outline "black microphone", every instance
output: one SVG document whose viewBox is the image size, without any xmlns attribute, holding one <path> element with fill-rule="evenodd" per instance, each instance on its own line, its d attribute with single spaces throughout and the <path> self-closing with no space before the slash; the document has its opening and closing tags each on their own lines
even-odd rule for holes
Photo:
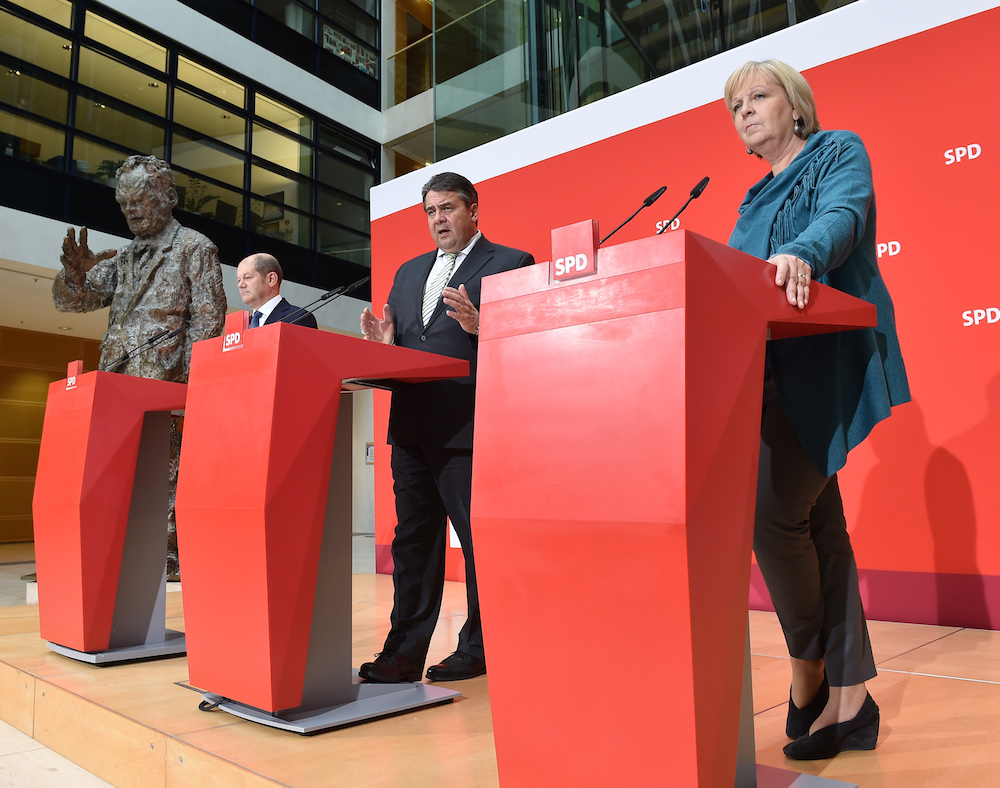
<svg viewBox="0 0 1000 788">
<path fill-rule="evenodd" d="M 706 175 L 691 191 L 689 197 L 677 213 L 657 231 L 657 235 L 662 234 L 679 216 L 686 208 L 691 201 L 699 197 L 708 185 L 710 179 Z"/>
<path fill-rule="evenodd" d="M 176 336 L 188 328 L 186 323 L 172 331 L 165 329 L 153 335 L 136 347 L 111 363 L 99 368 L 102 371 L 114 371 L 136 356 L 148 349 L 150 349 Z"/>
<path fill-rule="evenodd" d="M 370 275 L 349 285 L 339 287 L 327 292 L 314 301 L 304 307 L 299 308 L 288 317 L 284 322 L 295 324 L 306 316 L 318 310 L 323 303 L 329 300 L 355 291 L 371 280 Z"/>
<path fill-rule="evenodd" d="M 662 186 L 644 200 L 642 205 L 626 220 L 599 242 L 598 246 L 602 245 L 619 230 L 623 228 L 627 224 L 644 208 L 651 206 L 666 190 L 667 186 Z"/>
<path fill-rule="evenodd" d="M 135 355 L 147 347 L 152 345 L 157 342 L 169 333 L 169 329 L 164 329 L 156 334 L 152 335 L 139 345 L 112 362 L 104 366 L 98 368 L 102 371 L 114 370 L 129 360 Z"/>
<path fill-rule="evenodd" d="M 152 344 L 155 346 L 176 336 L 185 331 L 188 327 L 187 322 L 178 328 L 170 332 L 154 343 Z"/>
<path fill-rule="evenodd" d="M 698 198 L 703 192 L 707 186 L 710 180 L 709 176 L 705 176 L 691 191 L 690 195 L 692 199 Z"/>
</svg>

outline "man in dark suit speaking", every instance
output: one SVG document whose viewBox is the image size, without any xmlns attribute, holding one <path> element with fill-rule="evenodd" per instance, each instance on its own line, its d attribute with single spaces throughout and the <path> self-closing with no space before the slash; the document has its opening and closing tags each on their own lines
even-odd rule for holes
<svg viewBox="0 0 1000 788">
<path fill-rule="evenodd" d="M 291 304 L 280 295 L 280 289 L 283 278 L 282 268 L 276 258 L 266 253 L 255 253 L 242 260 L 237 267 L 238 288 L 242 300 L 252 311 L 250 327 L 255 328 L 269 323 L 288 322 L 313 328 L 319 327 L 314 315 Z"/>
<path fill-rule="evenodd" d="M 381 682 L 419 681 L 442 601 L 449 517 L 459 538 L 465 561 L 468 615 L 455 652 L 426 671 L 431 681 L 462 680 L 486 673 L 470 520 L 473 425 L 481 280 L 486 276 L 534 263 L 530 253 L 491 243 L 478 230 L 478 194 L 473 184 L 456 173 L 440 173 L 423 186 L 423 204 L 435 250 L 406 262 L 398 270 L 381 318 L 365 308 L 361 317 L 361 329 L 366 339 L 469 360 L 470 376 L 410 385 L 393 391 L 389 421 L 389 436 L 397 521 L 392 547 L 394 594 L 390 633 L 375 661 L 362 664 L 359 675 L 367 680 Z"/>
</svg>

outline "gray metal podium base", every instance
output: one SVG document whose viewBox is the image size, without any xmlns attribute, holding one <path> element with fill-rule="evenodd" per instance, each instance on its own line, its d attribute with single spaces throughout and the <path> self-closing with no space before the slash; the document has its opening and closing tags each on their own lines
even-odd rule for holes
<svg viewBox="0 0 1000 788">
<path fill-rule="evenodd" d="M 778 768 L 757 764 L 757 788 L 858 788 L 857 783 L 849 783 L 822 777 L 797 773 Z"/>
<path fill-rule="evenodd" d="M 431 684 L 419 683 L 382 684 L 378 683 L 359 682 L 352 685 L 357 699 L 334 706 L 279 716 L 275 714 L 209 693 L 202 693 L 204 701 L 240 718 L 272 727 L 301 734 L 310 734 L 384 717 L 406 711 L 450 702 L 461 695 L 460 691 L 448 689 Z"/>
<path fill-rule="evenodd" d="M 95 652 L 86 652 L 80 651 L 48 641 L 47 645 L 49 649 L 62 655 L 78 661 L 101 665 L 133 660 L 137 660 L 171 656 L 181 656 L 186 654 L 186 646 L 185 633 L 171 630 L 165 630 L 165 640 L 158 642 L 152 642 Z"/>
</svg>

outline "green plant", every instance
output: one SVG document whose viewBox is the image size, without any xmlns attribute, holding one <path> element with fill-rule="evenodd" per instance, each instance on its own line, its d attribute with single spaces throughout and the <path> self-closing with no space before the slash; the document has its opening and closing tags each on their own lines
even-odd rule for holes
<svg viewBox="0 0 1000 788">
<path fill-rule="evenodd" d="M 193 212 L 199 212 L 205 205 L 213 200 L 217 199 L 220 195 L 207 193 L 208 186 L 198 178 L 190 177 L 188 187 L 185 192 L 184 205 L 184 209 Z"/>
<path fill-rule="evenodd" d="M 104 178 L 109 179 L 115 178 L 118 170 L 124 162 L 124 159 L 115 160 L 105 159 L 100 162 L 96 170 L 97 174 Z"/>
</svg>

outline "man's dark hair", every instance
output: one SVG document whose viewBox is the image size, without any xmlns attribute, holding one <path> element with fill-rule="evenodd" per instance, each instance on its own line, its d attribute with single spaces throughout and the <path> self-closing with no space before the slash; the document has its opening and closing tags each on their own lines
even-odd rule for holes
<svg viewBox="0 0 1000 788">
<path fill-rule="evenodd" d="M 422 188 L 422 201 L 425 205 L 427 193 L 431 191 L 443 192 L 448 191 L 457 193 L 467 206 L 478 204 L 478 194 L 474 185 L 465 177 L 453 172 L 444 172 L 433 176 Z"/>
</svg>

